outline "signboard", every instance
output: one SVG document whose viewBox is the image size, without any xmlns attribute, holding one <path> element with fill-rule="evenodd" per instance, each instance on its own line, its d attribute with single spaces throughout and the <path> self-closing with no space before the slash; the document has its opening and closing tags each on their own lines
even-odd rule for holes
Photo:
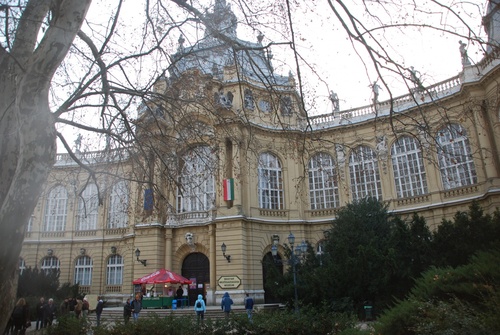
<svg viewBox="0 0 500 335">
<path fill-rule="evenodd" d="M 234 289 L 239 287 L 241 283 L 241 281 L 239 277 L 237 276 L 221 276 L 218 281 L 218 285 L 223 289 Z"/>
</svg>

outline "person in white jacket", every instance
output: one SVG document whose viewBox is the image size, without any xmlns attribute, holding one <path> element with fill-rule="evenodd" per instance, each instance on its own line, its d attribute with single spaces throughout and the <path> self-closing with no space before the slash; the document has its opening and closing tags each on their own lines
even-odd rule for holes
<svg viewBox="0 0 500 335">
<path fill-rule="evenodd" d="M 196 311 L 198 326 L 200 322 L 200 318 L 202 323 L 204 322 L 204 314 L 206 311 L 206 307 L 205 303 L 201 294 L 199 294 L 197 299 L 194 304 L 194 307 L 195 313 Z"/>
</svg>

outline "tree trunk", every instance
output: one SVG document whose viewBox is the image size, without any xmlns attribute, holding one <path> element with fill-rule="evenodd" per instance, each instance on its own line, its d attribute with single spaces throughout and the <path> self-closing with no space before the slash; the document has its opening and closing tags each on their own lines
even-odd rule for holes
<svg viewBox="0 0 500 335">
<path fill-rule="evenodd" d="M 3 241 L 0 245 L 0 302 L 2 312 L 0 314 L 0 330 L 4 329 L 16 299 L 19 257 L 24 237 L 24 229 L 33 212 L 55 160 L 56 148 L 56 139 L 55 122 L 49 108 L 48 93 L 53 74 L 66 55 L 82 23 L 91 1 L 71 0 L 50 1 L 30 0 L 27 5 L 15 33 L 14 43 L 10 50 L 0 49 L 0 158 L 0 231 Z M 52 9 L 52 19 L 42 39 L 37 46 L 37 37 L 42 21 L 47 15 Z"/>
</svg>

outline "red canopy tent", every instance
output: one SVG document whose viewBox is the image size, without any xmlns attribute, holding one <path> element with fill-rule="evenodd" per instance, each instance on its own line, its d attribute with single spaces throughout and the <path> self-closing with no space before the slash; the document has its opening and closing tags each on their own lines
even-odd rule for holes
<svg viewBox="0 0 500 335">
<path fill-rule="evenodd" d="M 161 269 L 133 281 L 133 284 L 157 284 L 161 283 L 182 284 L 191 284 L 192 281 L 178 274 L 165 269 Z"/>
</svg>

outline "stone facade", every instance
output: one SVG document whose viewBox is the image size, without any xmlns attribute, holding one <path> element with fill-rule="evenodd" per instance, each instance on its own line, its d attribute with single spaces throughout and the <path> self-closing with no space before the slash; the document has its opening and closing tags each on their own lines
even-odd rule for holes
<svg viewBox="0 0 500 335">
<path fill-rule="evenodd" d="M 466 66 L 457 76 L 423 89 L 415 89 L 408 95 L 350 110 L 336 110 L 331 114 L 307 117 L 297 93 L 293 76 L 278 76 L 273 73 L 270 54 L 262 52 L 261 37 L 257 43 L 241 42 L 251 50 L 232 58 L 234 47 L 207 35 L 203 42 L 188 48 L 182 38 L 168 77 L 160 78 L 155 86 L 156 99 L 141 106 L 137 126 L 138 146 L 127 150 L 79 154 L 81 159 L 98 172 L 95 182 L 65 154 L 60 155 L 28 227 L 21 255 L 21 267 L 59 267 L 62 282 L 80 282 L 83 293 L 104 294 L 110 299 L 122 301 L 134 291 L 133 280 L 161 268 L 166 268 L 197 281 L 189 295 L 205 294 L 208 304 L 217 304 L 227 290 L 237 304 L 241 304 L 245 293 L 250 293 L 259 304 L 269 300 L 265 293 L 262 261 L 270 254 L 274 236 L 279 237 L 279 252 L 282 256 L 288 236 L 292 231 L 298 242 L 306 241 L 318 249 L 324 233 L 334 221 L 336 209 L 365 196 L 374 196 L 388 203 L 390 211 L 405 216 L 418 212 L 433 229 L 444 217 L 449 219 L 459 210 L 466 210 L 474 199 L 489 213 L 500 205 L 500 125 L 499 98 L 500 61 L 497 48 L 489 52 L 480 63 Z M 224 201 L 224 182 L 227 178 L 234 181 L 234 197 Z M 214 60 L 195 67 L 196 56 Z M 224 1 L 218 1 L 220 10 L 227 8 Z M 155 285 L 156 293 L 164 288 L 160 285 Z M 227 248 L 224 256 L 221 249 L 223 243 Z"/>
</svg>

